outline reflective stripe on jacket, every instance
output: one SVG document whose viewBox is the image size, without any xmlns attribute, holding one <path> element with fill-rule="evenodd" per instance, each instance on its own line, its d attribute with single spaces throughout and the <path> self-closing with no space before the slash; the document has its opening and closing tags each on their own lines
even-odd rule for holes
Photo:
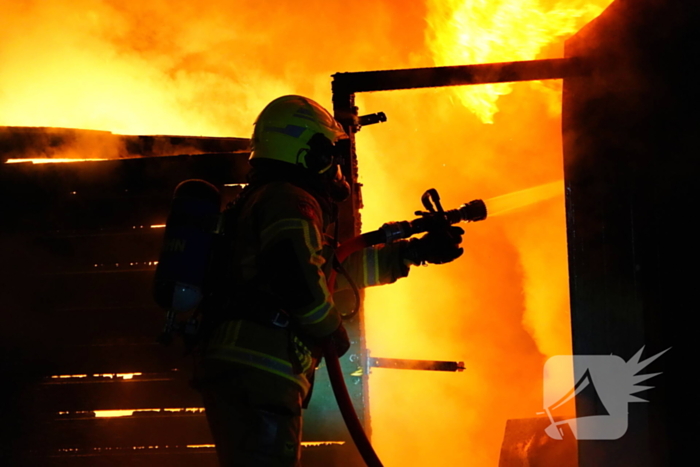
<svg viewBox="0 0 700 467">
<path fill-rule="evenodd" d="M 341 324 L 341 318 L 335 308 L 325 280 L 332 250 L 323 244 L 321 232 L 325 231 L 326 225 L 320 205 L 312 195 L 291 183 L 271 182 L 254 191 L 242 207 L 236 226 L 236 233 L 231 252 L 232 290 L 241 290 L 249 299 L 239 301 L 250 303 L 250 297 L 260 297 L 261 305 L 286 310 L 292 323 L 289 328 L 279 328 L 249 320 L 231 319 L 218 326 L 209 339 L 206 349 L 205 357 L 251 366 L 270 372 L 299 384 L 306 394 L 310 385 L 308 378 L 313 370 L 312 348 L 314 340 L 322 338 L 332 333 Z M 342 265 L 359 287 L 390 283 L 409 273 L 401 257 L 402 243 L 397 243 L 377 248 L 368 248 L 351 255 Z M 339 274 L 337 282 L 338 290 L 348 287 L 347 280 Z"/>
</svg>

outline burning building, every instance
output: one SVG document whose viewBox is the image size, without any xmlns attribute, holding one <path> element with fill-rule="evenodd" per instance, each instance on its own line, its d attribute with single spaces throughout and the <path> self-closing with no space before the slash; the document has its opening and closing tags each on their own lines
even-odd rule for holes
<svg viewBox="0 0 700 467">
<path fill-rule="evenodd" d="M 10 465 L 206 464 L 214 459 L 197 395 L 187 387 L 187 360 L 153 343 L 163 321 L 150 296 L 150 282 L 172 189 L 182 178 L 204 178 L 222 187 L 231 198 L 246 171 L 246 140 L 253 118 L 268 100 L 287 92 L 329 97 L 329 75 L 338 71 L 395 69 L 564 58 L 547 73 L 480 76 L 483 82 L 551 79 L 523 84 L 497 83 L 456 88 L 378 92 L 336 85 L 333 103 L 339 120 L 351 123 L 355 104 L 362 114 L 385 111 L 390 121 L 357 134 L 357 182 L 363 193 L 346 212 L 347 235 L 373 229 L 390 220 L 411 219 L 424 190 L 437 187 L 447 208 L 478 197 L 508 212 L 467 228 L 464 258 L 442 268 L 416 269 L 404 283 L 366 292 L 362 322 L 354 327 L 359 351 L 343 365 L 368 429 L 384 465 L 568 465 L 573 452 L 547 437 L 535 413 L 543 409 L 542 384 L 572 385 L 571 379 L 542 375 L 546 359 L 556 355 L 618 355 L 627 361 L 644 345 L 650 355 L 673 347 L 650 371 L 664 373 L 650 383 L 649 404 L 630 404 L 628 433 L 616 441 L 578 440 L 578 465 L 676 465 L 683 462 L 687 433 L 676 415 L 691 398 L 684 368 L 667 362 L 693 361 L 692 337 L 680 311 L 690 309 L 693 278 L 685 264 L 693 250 L 689 222 L 697 95 L 692 75 L 698 7 L 647 0 L 618 0 L 599 16 L 609 2 L 419 2 L 358 2 L 352 5 L 317 5 L 328 18 L 353 18 L 353 23 L 319 22 L 307 29 L 308 19 L 286 4 L 262 12 L 255 2 L 140 4 L 86 0 L 69 6 L 60 1 L 10 5 L 2 19 L 0 124 L 2 160 L 27 158 L 108 159 L 70 164 L 3 164 L 0 171 L 5 210 L 2 237 L 5 320 L 2 363 L 10 395 L 4 400 L 3 451 Z M 327 443 L 306 448 L 306 463 L 359 462 L 328 393 L 316 394 L 305 439 Z M 382 358 L 466 362 L 461 373 L 398 370 L 370 366 Z M 458 84 L 450 79 L 428 72 L 427 86 Z M 85 128 L 93 131 L 21 129 L 16 125 Z M 148 134 L 208 134 L 209 138 L 127 136 Z M 523 206 L 532 186 L 540 203 Z M 252 20 L 262 17 L 272 26 L 252 27 Z"/>
</svg>

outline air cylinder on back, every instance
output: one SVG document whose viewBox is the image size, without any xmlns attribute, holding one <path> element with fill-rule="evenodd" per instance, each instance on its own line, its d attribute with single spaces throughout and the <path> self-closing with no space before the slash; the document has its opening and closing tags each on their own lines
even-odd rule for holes
<svg viewBox="0 0 700 467">
<path fill-rule="evenodd" d="M 154 279 L 154 297 L 159 306 L 177 312 L 187 312 L 197 307 L 203 297 L 202 289 L 207 273 L 220 215 L 221 196 L 219 190 L 213 185 L 203 180 L 188 180 L 179 184 L 175 189 L 171 211 L 166 223 L 163 244 Z"/>
</svg>

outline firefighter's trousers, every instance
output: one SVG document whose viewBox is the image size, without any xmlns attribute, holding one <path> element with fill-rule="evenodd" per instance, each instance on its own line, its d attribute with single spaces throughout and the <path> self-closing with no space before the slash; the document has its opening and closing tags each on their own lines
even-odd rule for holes
<svg viewBox="0 0 700 467">
<path fill-rule="evenodd" d="M 300 387 L 278 376 L 259 369 L 213 360 L 203 360 L 197 373 L 198 388 L 202 394 L 207 418 L 216 446 L 217 456 L 222 467 L 300 467 L 302 391 Z"/>
</svg>

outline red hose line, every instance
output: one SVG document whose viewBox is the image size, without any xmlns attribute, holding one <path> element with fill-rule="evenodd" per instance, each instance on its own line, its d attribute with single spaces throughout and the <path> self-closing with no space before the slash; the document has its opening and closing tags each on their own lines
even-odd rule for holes
<svg viewBox="0 0 700 467">
<path fill-rule="evenodd" d="M 326 359 L 326 364 L 332 388 L 345 423 L 357 448 L 368 467 L 383 467 L 383 466 L 369 440 L 357 415 L 353 405 L 344 380 L 339 360 L 334 347 L 331 341 L 327 341 L 324 345 L 324 355 Z"/>
<path fill-rule="evenodd" d="M 339 359 L 332 341 L 328 340 L 323 343 L 324 355 L 331 385 L 342 416 L 350 434 L 363 459 L 368 467 L 383 467 L 366 434 L 354 408 L 344 380 Z M 354 252 L 362 249 L 368 246 L 366 238 L 360 235 L 342 244 L 336 251 L 336 257 L 341 263 Z M 327 284 L 332 294 L 335 284 L 336 270 L 332 270 Z"/>
</svg>

